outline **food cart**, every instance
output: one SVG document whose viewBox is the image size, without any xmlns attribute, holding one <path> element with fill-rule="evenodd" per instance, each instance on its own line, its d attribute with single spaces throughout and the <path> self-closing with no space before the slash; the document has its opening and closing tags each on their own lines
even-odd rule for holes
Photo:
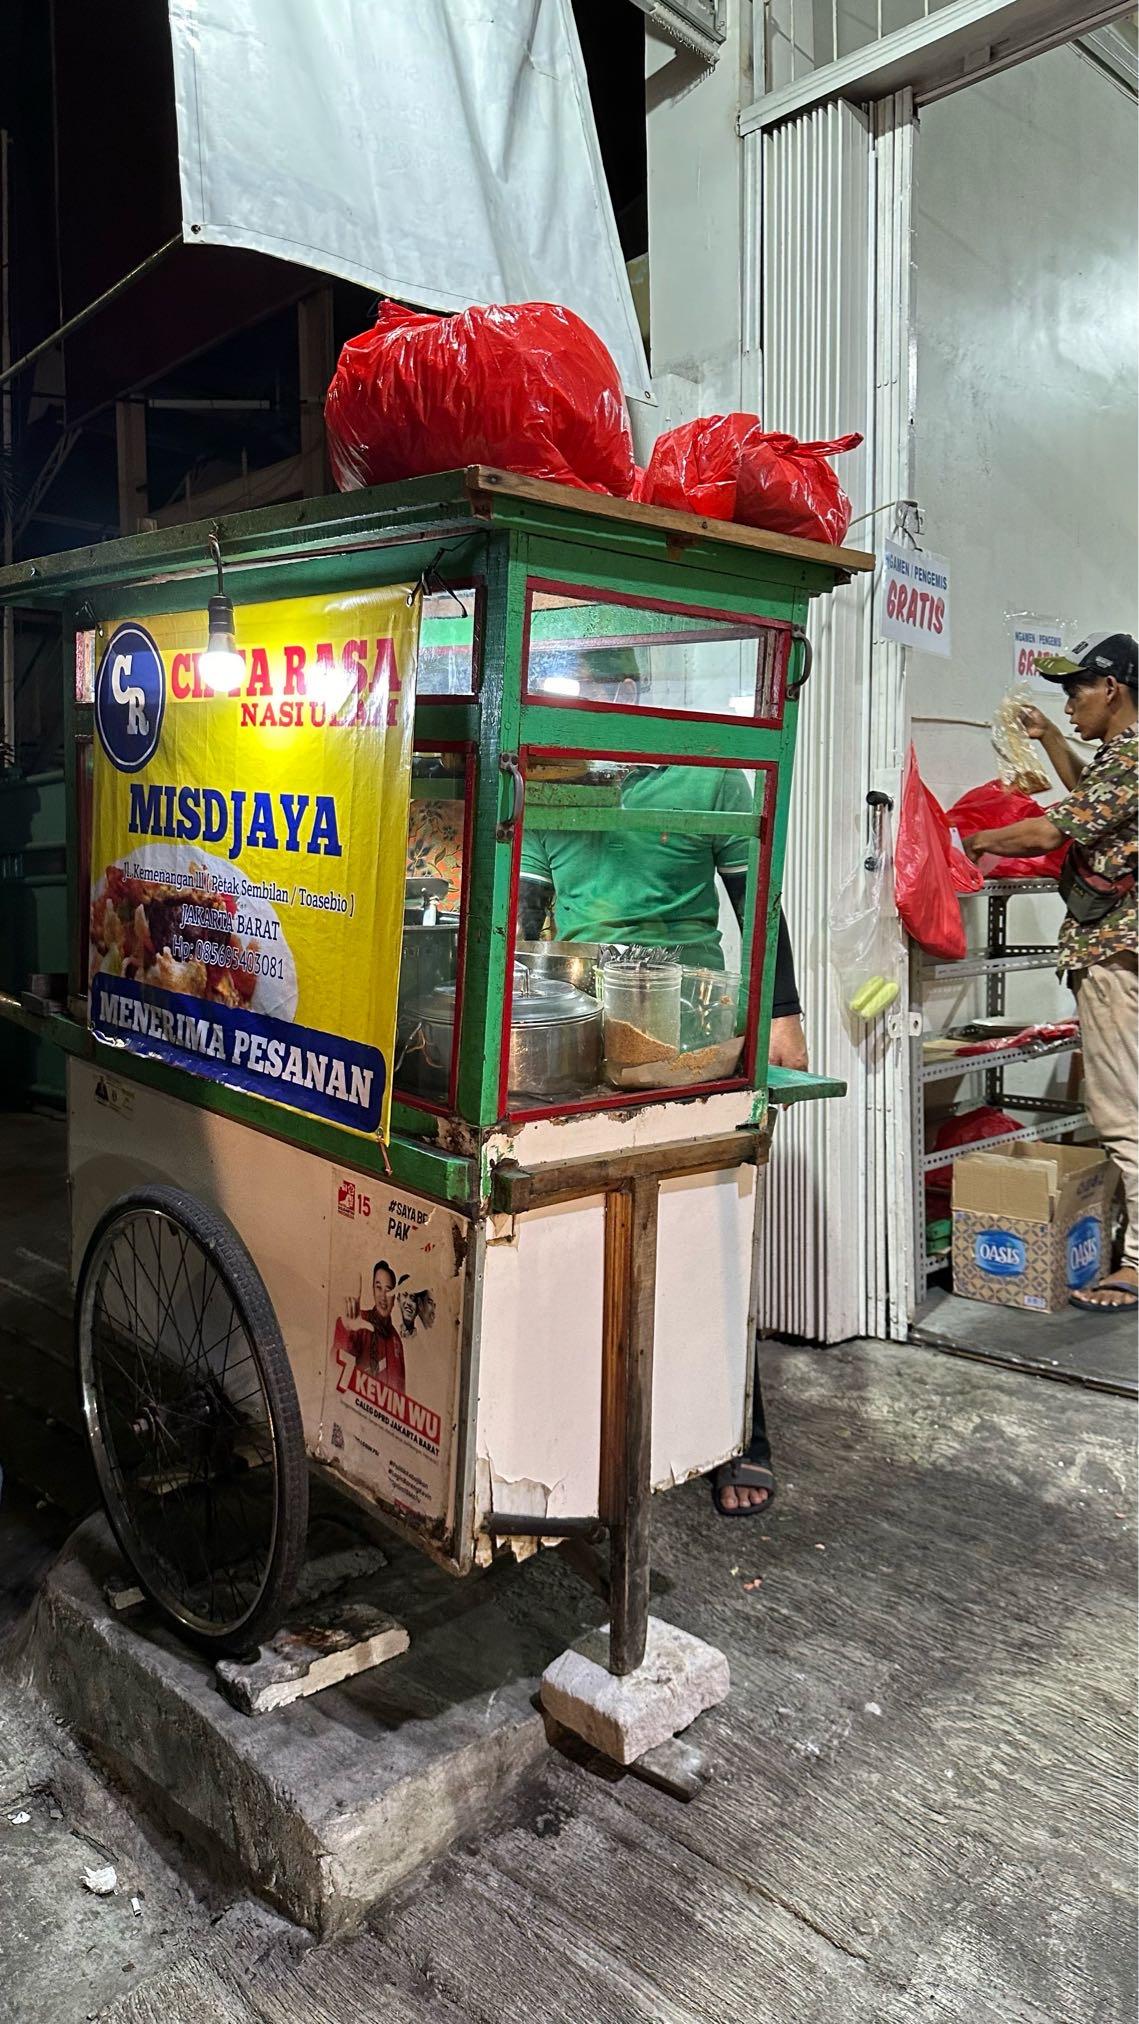
<svg viewBox="0 0 1139 2024">
<path fill-rule="evenodd" d="M 871 563 L 867 556 L 477 469 L 154 532 L 11 567 L 0 576 L 0 598 L 59 611 L 67 689 L 71 974 L 65 1003 L 0 1003 L 68 1053 L 68 1152 L 79 1381 L 94 1461 L 112 1525 L 143 1589 L 178 1630 L 212 1651 L 247 1651 L 282 1621 L 303 1555 L 310 1472 L 317 1471 L 461 1575 L 503 1550 L 608 1533 L 611 1549 L 610 1667 L 624 1675 L 643 1658 L 648 1600 L 650 1495 L 737 1454 L 750 1434 L 759 1176 L 769 1146 L 767 1040 L 799 695 L 809 674 L 808 603 Z M 609 889 L 640 878 L 650 842 L 663 879 L 705 881 L 730 864 L 742 901 L 693 938 L 655 930 L 648 902 L 626 921 Z M 782 1096 L 826 1092 L 821 1078 L 778 1076 Z M 570 916 L 580 890 L 593 892 L 593 923 Z"/>
</svg>

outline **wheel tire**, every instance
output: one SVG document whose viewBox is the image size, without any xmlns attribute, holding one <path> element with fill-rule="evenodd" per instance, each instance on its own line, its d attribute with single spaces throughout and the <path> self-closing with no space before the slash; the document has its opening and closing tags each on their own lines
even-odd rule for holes
<svg viewBox="0 0 1139 2024">
<path fill-rule="evenodd" d="M 226 1218 L 178 1189 L 156 1185 L 131 1190 L 108 1207 L 91 1236 L 80 1271 L 75 1311 L 77 1369 L 81 1403 L 94 1465 L 110 1525 L 145 1594 L 180 1635 L 215 1657 L 225 1654 L 247 1657 L 278 1629 L 293 1595 L 304 1554 L 308 1515 L 308 1473 L 297 1393 L 275 1312 L 262 1280 L 246 1248 Z M 256 1371 L 272 1453 L 272 1527 L 264 1567 L 247 1608 L 236 1603 L 228 1616 L 205 1617 L 179 1598 L 154 1564 L 159 1549 L 150 1550 L 128 1506 L 122 1464 L 111 1450 L 113 1415 L 106 1393 L 106 1365 L 118 1361 L 97 1347 L 93 1325 L 98 1311 L 106 1327 L 105 1309 L 96 1309 L 126 1230 L 145 1221 L 150 1226 L 160 1288 L 167 1290 L 160 1262 L 166 1229 L 172 1226 L 182 1244 L 192 1244 L 231 1303 Z M 226 1368 L 219 1383 L 204 1349 L 198 1368 L 203 1392 L 210 1383 L 225 1407 L 231 1429 L 242 1424 L 225 1390 Z M 154 1329 L 154 1343 L 140 1346 L 141 1320 L 132 1349 L 136 1367 L 143 1374 L 148 1351 L 155 1385 L 161 1361 L 161 1320 Z M 203 1491 L 209 1514 L 214 1493 L 208 1457 L 200 1480 L 191 1476 L 175 1492 L 185 1505 Z M 195 1439 L 204 1451 L 213 1441 L 212 1427 L 179 1434 L 176 1419 L 187 1420 L 184 1403 L 177 1411 L 166 1400 L 155 1407 L 155 1418 L 176 1411 L 173 1440 Z M 154 1465 L 166 1468 L 170 1436 L 162 1449 L 152 1427 Z M 214 1293 L 204 1279 L 198 1333 Z M 155 1494 L 162 1518 L 171 1493 L 160 1486 Z M 118 1273 L 114 1276 L 128 1316 L 131 1308 Z M 229 1481 L 236 1484 L 241 1474 L 230 1457 Z M 189 1271 L 185 1272 L 186 1294 L 192 1299 Z M 179 1347 L 183 1337 L 172 1319 Z M 179 1291 L 176 1271 L 171 1295 Z"/>
</svg>

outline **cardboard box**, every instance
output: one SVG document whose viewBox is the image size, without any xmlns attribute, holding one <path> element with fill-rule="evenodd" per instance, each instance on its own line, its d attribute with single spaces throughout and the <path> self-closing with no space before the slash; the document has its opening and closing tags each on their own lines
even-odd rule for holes
<svg viewBox="0 0 1139 2024">
<path fill-rule="evenodd" d="M 1115 1183 L 1115 1171 L 1098 1148 L 1022 1142 L 998 1152 L 969 1154 L 953 1164 L 953 1289 L 968 1298 L 1044 1312 L 1056 1312 L 1066 1306 L 1071 1291 L 1093 1283 L 1107 1267 L 1110 1207 Z"/>
</svg>

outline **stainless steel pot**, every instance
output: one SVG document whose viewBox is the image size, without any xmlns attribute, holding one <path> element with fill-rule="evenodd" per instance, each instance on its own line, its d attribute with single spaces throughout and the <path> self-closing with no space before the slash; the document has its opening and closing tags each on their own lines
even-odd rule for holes
<svg viewBox="0 0 1139 2024">
<path fill-rule="evenodd" d="M 510 1099 L 580 1094 L 598 1084 L 601 1055 L 601 1009 L 598 1002 L 557 979 L 531 976 L 517 970 L 512 1006 L 508 1064 L 508 1092 Z M 419 1085 L 423 1090 L 445 1095 L 451 1055 L 455 1002 L 455 986 L 442 986 L 428 994 L 418 1007 L 418 1032 L 412 1044 L 420 1050 Z"/>
<path fill-rule="evenodd" d="M 583 942 L 562 942 L 542 940 L 519 940 L 516 945 L 514 962 L 535 977 L 548 977 L 568 984 L 591 997 L 596 996 L 595 979 L 599 945 Z"/>
</svg>

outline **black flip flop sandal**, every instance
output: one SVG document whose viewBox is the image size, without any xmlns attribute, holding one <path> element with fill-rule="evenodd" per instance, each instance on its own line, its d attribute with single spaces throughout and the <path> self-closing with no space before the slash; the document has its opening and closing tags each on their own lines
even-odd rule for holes
<svg viewBox="0 0 1139 2024">
<path fill-rule="evenodd" d="M 1115 1274 L 1097 1283 L 1095 1287 L 1088 1289 L 1089 1293 L 1100 1292 L 1114 1292 L 1128 1297 L 1108 1302 L 1095 1300 L 1082 1293 L 1071 1293 L 1069 1304 L 1082 1311 L 1094 1313 L 1124 1313 L 1139 1309 L 1139 1290 L 1120 1279 Z"/>
<path fill-rule="evenodd" d="M 762 1460 L 747 1454 L 732 1459 L 712 1471 L 709 1480 L 713 1504 L 719 1516 L 725 1519 L 765 1517 L 770 1511 L 777 1493 L 775 1478 L 769 1455 Z M 766 1490 L 768 1494 L 766 1502 L 760 1506 L 750 1505 L 728 1509 L 722 1504 L 722 1493 L 727 1487 Z"/>
</svg>

